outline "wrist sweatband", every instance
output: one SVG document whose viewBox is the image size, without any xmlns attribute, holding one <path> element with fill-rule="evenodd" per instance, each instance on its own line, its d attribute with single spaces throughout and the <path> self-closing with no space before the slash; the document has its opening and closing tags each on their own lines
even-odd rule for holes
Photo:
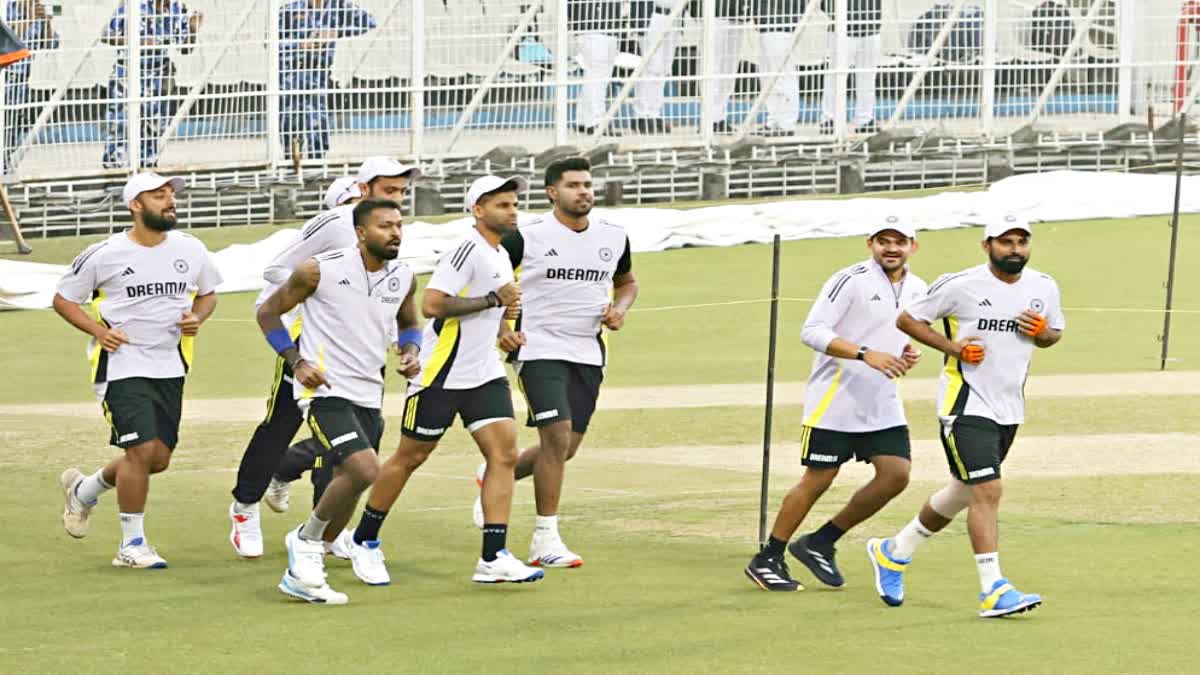
<svg viewBox="0 0 1200 675">
<path fill-rule="evenodd" d="M 287 329 L 281 327 L 273 330 L 266 334 L 266 339 L 268 343 L 277 353 L 282 355 L 287 349 L 296 347 L 289 334 Z"/>
<path fill-rule="evenodd" d="M 408 344 L 414 344 L 420 347 L 422 334 L 421 330 L 416 328 L 412 328 L 401 331 L 396 343 L 402 347 Z"/>
</svg>

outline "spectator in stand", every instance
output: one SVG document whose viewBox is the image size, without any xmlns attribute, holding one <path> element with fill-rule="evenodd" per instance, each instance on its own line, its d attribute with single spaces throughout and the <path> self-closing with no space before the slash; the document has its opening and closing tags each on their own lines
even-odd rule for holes
<svg viewBox="0 0 1200 675">
<path fill-rule="evenodd" d="M 881 57 L 882 48 L 881 35 L 881 0 L 845 0 L 847 4 L 847 18 L 846 27 L 848 50 L 847 64 L 850 69 L 856 69 L 853 86 L 855 109 L 851 125 L 855 133 L 875 133 L 878 129 L 874 114 L 876 98 L 875 87 L 875 76 Z M 832 22 L 829 31 L 829 42 L 830 66 L 824 81 L 824 92 L 822 101 L 823 117 L 820 127 L 821 134 L 832 134 L 835 130 L 835 77 L 845 77 L 839 73 L 834 73 L 837 37 L 836 14 L 837 0 L 821 0 L 821 7 Z"/>
</svg>

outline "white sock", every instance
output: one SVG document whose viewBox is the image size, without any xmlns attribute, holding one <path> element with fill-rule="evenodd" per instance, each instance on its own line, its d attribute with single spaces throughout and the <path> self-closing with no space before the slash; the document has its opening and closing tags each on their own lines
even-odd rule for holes
<svg viewBox="0 0 1200 675">
<path fill-rule="evenodd" d="M 1002 579 L 998 552 L 976 554 L 975 559 L 979 574 L 982 592 L 987 593 L 991 591 L 996 581 Z"/>
<path fill-rule="evenodd" d="M 99 470 L 93 474 L 84 478 L 76 487 L 75 494 L 78 499 L 86 506 L 94 506 L 97 502 L 99 496 L 106 491 L 111 490 L 114 486 L 105 482 L 102 476 L 102 470 Z"/>
<path fill-rule="evenodd" d="M 234 501 L 234 508 L 235 512 L 246 514 L 253 514 L 258 512 L 258 503 L 248 504 L 241 503 Z"/>
<path fill-rule="evenodd" d="M 298 534 L 300 539 L 312 542 L 322 542 L 326 528 L 330 521 L 318 519 L 314 511 L 301 528 Z"/>
<path fill-rule="evenodd" d="M 545 516 L 537 515 L 535 518 L 535 534 L 558 534 L 558 519 L 557 515 L 551 516 Z"/>
<path fill-rule="evenodd" d="M 896 535 L 893 540 L 893 548 L 890 553 L 893 558 L 902 560 L 911 558 L 919 546 L 935 533 L 923 526 L 917 516 Z"/>
<path fill-rule="evenodd" d="M 145 544 L 146 542 L 144 531 L 144 513 L 119 513 L 122 532 L 122 546 Z"/>
</svg>

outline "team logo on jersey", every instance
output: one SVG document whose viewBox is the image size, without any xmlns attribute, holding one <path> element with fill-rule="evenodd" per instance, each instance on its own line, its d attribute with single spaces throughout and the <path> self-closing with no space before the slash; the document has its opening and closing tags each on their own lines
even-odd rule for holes
<svg viewBox="0 0 1200 675">
<path fill-rule="evenodd" d="M 188 264 L 185 260 L 181 259 L 176 259 L 173 264 L 175 271 L 180 274 L 184 274 L 188 272 L 190 268 Z"/>
<path fill-rule="evenodd" d="M 1043 300 L 1034 298 L 1030 303 L 1030 308 L 1034 313 L 1041 314 L 1045 308 L 1045 304 Z"/>
<path fill-rule="evenodd" d="M 994 319 L 982 318 L 978 320 L 977 328 L 979 331 L 1019 333 L 1019 327 L 1016 321 L 1011 319 Z"/>
<path fill-rule="evenodd" d="M 613 251 L 606 247 L 599 249 L 599 258 L 604 262 L 608 262 L 612 260 L 613 255 Z"/>
<path fill-rule="evenodd" d="M 395 292 L 399 290 L 401 285 L 401 280 L 396 277 L 391 277 L 388 281 L 388 291 Z"/>
</svg>

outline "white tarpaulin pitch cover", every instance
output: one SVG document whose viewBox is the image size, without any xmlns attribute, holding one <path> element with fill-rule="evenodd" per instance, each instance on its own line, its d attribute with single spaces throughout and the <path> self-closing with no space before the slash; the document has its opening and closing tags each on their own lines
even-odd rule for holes
<svg viewBox="0 0 1200 675">
<path fill-rule="evenodd" d="M 892 215 L 908 220 L 920 230 L 938 230 L 981 224 L 1013 214 L 1035 221 L 1048 221 L 1131 217 L 1169 212 L 1173 203 L 1174 177 L 1169 175 L 1140 175 L 1062 171 L 1009 177 L 980 192 L 947 192 L 922 198 L 898 199 L 879 197 L 838 200 L 782 201 L 762 204 L 718 206 L 689 210 L 653 208 L 596 209 L 595 213 L 626 228 L 634 252 L 658 251 L 689 246 L 726 246 L 769 241 L 777 232 L 784 240 L 862 235 L 873 225 Z M 37 309 L 50 307 L 56 282 L 68 267 L 0 259 L 0 309 Z M 254 244 L 230 246 L 213 254 L 225 280 L 219 292 L 258 290 L 264 285 L 260 274 L 268 262 L 299 233 L 297 229 L 283 229 Z M 467 231 L 470 224 L 466 218 L 440 225 L 417 222 L 405 224 L 400 256 L 419 273 L 431 271 L 438 256 Z M 1200 212 L 1200 177 L 1184 177 L 1181 212 Z M 523 223 L 537 215 L 525 214 Z"/>
</svg>

